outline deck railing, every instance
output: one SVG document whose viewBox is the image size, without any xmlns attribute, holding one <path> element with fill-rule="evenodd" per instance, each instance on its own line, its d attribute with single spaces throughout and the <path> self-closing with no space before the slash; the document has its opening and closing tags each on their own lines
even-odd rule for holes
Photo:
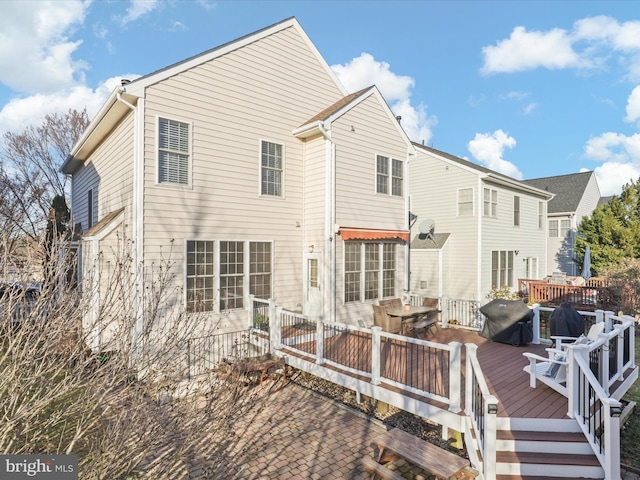
<svg viewBox="0 0 640 480">
<path fill-rule="evenodd" d="M 188 378 L 204 374 L 219 366 L 224 362 L 232 363 L 242 359 L 263 355 L 269 352 L 268 340 L 251 338 L 257 335 L 257 332 L 250 330 L 244 330 L 191 338 L 187 342 L 187 374 Z"/>
<path fill-rule="evenodd" d="M 465 345 L 466 349 L 465 413 L 471 421 L 471 425 L 474 432 L 473 438 L 477 439 L 478 449 L 482 457 L 483 475 L 485 479 L 495 478 L 497 423 L 498 400 L 495 396 L 491 395 L 477 357 L 477 345 L 469 343 Z"/>
<path fill-rule="evenodd" d="M 458 328 L 463 328 L 477 330 L 481 329 L 484 321 L 484 315 L 480 312 L 481 302 L 475 300 L 471 300 L 443 297 L 440 300 L 442 314 L 441 315 L 443 327 L 445 327 L 449 324 L 454 324 Z"/>
</svg>

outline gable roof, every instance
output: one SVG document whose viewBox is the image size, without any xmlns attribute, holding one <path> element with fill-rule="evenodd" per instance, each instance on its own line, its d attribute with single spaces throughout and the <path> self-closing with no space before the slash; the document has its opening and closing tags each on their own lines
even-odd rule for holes
<svg viewBox="0 0 640 480">
<path fill-rule="evenodd" d="M 536 187 L 536 186 L 527 184 L 525 181 L 521 181 L 461 158 L 445 152 L 420 144 L 413 142 L 414 146 L 418 149 L 438 156 L 445 161 L 453 163 L 469 171 L 474 171 L 479 174 L 484 179 L 490 182 L 506 186 L 548 199 L 553 198 L 553 193 Z"/>
<path fill-rule="evenodd" d="M 394 127 L 403 138 L 406 143 L 408 148 L 411 153 L 416 152 L 413 144 L 389 107 L 376 86 L 374 85 L 355 92 L 344 97 L 311 118 L 303 124 L 292 131 L 293 135 L 299 138 L 305 138 L 322 133 L 324 129 L 334 121 L 359 104 L 368 98 L 374 96 L 384 108 L 388 118 Z"/>
<path fill-rule="evenodd" d="M 526 180 L 523 182 L 532 186 L 555 194 L 554 198 L 548 203 L 548 213 L 556 213 L 575 212 L 577 209 L 591 179 L 594 174 L 592 171 L 577 173 Z"/>
<path fill-rule="evenodd" d="M 113 90 L 108 98 L 75 145 L 60 169 L 63 173 L 70 174 L 74 173 L 93 150 L 104 139 L 117 123 L 121 121 L 136 106 L 138 99 L 144 97 L 146 88 L 151 85 L 241 48 L 245 46 L 287 29 L 291 28 L 297 31 L 307 46 L 333 81 L 340 92 L 347 96 L 345 89 L 294 16 L 274 24 L 163 68 L 129 82 L 124 82 Z"/>
</svg>

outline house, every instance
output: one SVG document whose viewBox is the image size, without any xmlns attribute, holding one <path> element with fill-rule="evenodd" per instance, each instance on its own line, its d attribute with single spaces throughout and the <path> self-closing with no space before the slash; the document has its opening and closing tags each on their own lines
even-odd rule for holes
<svg viewBox="0 0 640 480">
<path fill-rule="evenodd" d="M 599 189 L 594 171 L 525 180 L 527 185 L 550 192 L 554 194 L 548 205 L 548 235 L 547 244 L 548 252 L 546 269 L 548 274 L 555 272 L 562 272 L 573 277 L 581 274 L 579 266 L 575 260 L 575 238 L 577 230 L 583 218 L 590 216 L 599 203 L 601 198 Z"/>
<path fill-rule="evenodd" d="M 518 278 L 543 278 L 546 273 L 546 226 L 547 204 L 554 194 L 442 151 L 424 145 L 414 144 L 418 154 L 409 164 L 410 212 L 418 217 L 411 231 L 412 237 L 410 255 L 411 267 L 410 280 L 411 290 L 424 295 L 485 301 L 492 289 L 506 287 L 517 290 Z"/>
<path fill-rule="evenodd" d="M 82 275 L 86 280 L 91 272 L 104 271 L 118 250 L 129 241 L 140 299 L 152 281 L 152 270 L 170 258 L 174 275 L 170 285 L 175 293 L 166 303 L 221 323 L 222 328 L 232 330 L 246 327 L 250 296 L 276 298 L 280 307 L 333 321 L 366 322 L 371 315 L 370 304 L 384 297 L 397 297 L 407 288 L 405 270 L 408 235 L 407 224 L 407 163 L 416 151 L 375 86 L 348 95 L 297 20 L 293 17 L 132 81 L 115 89 L 73 149 L 61 170 L 72 177 L 72 217 L 82 227 Z M 94 295 L 93 316 L 98 315 L 101 295 Z M 105 289 L 93 273 L 95 287 Z"/>
</svg>

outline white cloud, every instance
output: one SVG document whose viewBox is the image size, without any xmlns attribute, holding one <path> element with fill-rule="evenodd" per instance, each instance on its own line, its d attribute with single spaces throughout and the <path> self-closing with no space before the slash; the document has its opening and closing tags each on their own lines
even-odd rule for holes
<svg viewBox="0 0 640 480">
<path fill-rule="evenodd" d="M 582 19 L 575 22 L 571 31 L 557 28 L 546 31 L 528 31 L 522 26 L 515 27 L 509 38 L 483 48 L 484 62 L 481 72 L 485 74 L 515 72 L 540 68 L 554 69 L 575 68 L 603 68 L 614 52 L 618 54 L 617 60 L 627 69 L 627 77 L 632 80 L 640 80 L 640 74 L 640 21 L 631 21 L 620 23 L 614 18 L 606 16 L 595 16 Z"/>
<path fill-rule="evenodd" d="M 71 109 L 81 110 L 86 108 L 90 118 L 96 114 L 114 88 L 119 85 L 122 78 L 127 78 L 132 80 L 139 76 L 131 74 L 110 78 L 99 85 L 95 90 L 84 86 L 76 86 L 69 89 L 52 94 L 38 94 L 24 98 L 12 100 L 0 110 L 0 135 L 6 131 L 19 132 L 30 125 L 40 125 L 45 115 L 57 112 L 65 112 Z"/>
<path fill-rule="evenodd" d="M 534 102 L 531 103 L 530 103 L 523 109 L 523 113 L 526 115 L 528 115 L 534 111 L 537 108 L 538 104 Z"/>
<path fill-rule="evenodd" d="M 553 29 L 547 32 L 533 31 L 527 31 L 522 25 L 514 28 L 509 39 L 502 40 L 493 46 L 483 47 L 484 63 L 481 72 L 485 74 L 523 71 L 541 67 L 552 69 L 559 69 L 574 66 L 579 66 L 582 62 L 579 57 L 572 49 L 571 38 L 565 30 Z"/>
<path fill-rule="evenodd" d="M 626 113 L 625 121 L 633 123 L 640 120 L 640 86 L 636 86 L 632 91 L 627 100 Z"/>
<path fill-rule="evenodd" d="M 372 85 L 376 85 L 394 113 L 402 117 L 402 125 L 409 138 L 414 141 L 428 143 L 432 136 L 432 129 L 437 123 L 437 117 L 427 114 L 426 106 L 422 103 L 417 106 L 413 106 L 410 101 L 411 91 L 415 83 L 412 77 L 398 75 L 392 72 L 388 63 L 376 61 L 373 56 L 367 53 L 363 53 L 358 57 L 354 58 L 349 63 L 330 66 L 348 92 L 354 92 Z"/>
<path fill-rule="evenodd" d="M 84 21 L 89 1 L 72 0 L 63 2 L 55 1 L 44 1 L 30 2 L 18 1 L 2 2 L 2 15 L 0 15 L 0 81 L 16 91 L 31 93 L 48 93 L 83 82 L 82 71 L 88 67 L 82 62 L 74 60 L 72 56 L 81 42 L 70 40 L 69 35 L 72 29 Z"/>
<path fill-rule="evenodd" d="M 474 158 L 490 169 L 517 179 L 522 179 L 523 177 L 519 169 L 512 163 L 502 158 L 505 148 L 512 148 L 517 144 L 515 139 L 499 129 L 492 133 L 481 134 L 477 133 L 474 138 L 468 144 L 468 149 Z"/>
<path fill-rule="evenodd" d="M 637 164 L 629 163 L 608 162 L 599 166 L 594 169 L 601 195 L 604 196 L 616 195 L 621 193 L 623 185 L 637 180 L 640 176 L 640 169 Z"/>
<path fill-rule="evenodd" d="M 607 132 L 599 136 L 590 138 L 584 148 L 585 157 L 594 160 L 602 162 L 602 164 L 594 169 L 602 195 L 620 194 L 622 185 L 640 177 L 640 133 L 629 136 L 613 132 Z"/>
<path fill-rule="evenodd" d="M 123 16 L 118 18 L 122 26 L 124 26 L 129 23 L 135 21 L 141 17 L 152 11 L 159 6 L 158 0 L 131 0 L 131 5 L 127 8 L 126 12 Z"/>
</svg>

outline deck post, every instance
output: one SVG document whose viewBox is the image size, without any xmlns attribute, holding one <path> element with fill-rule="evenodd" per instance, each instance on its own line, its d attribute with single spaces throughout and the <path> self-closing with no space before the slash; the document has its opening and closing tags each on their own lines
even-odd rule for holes
<svg viewBox="0 0 640 480">
<path fill-rule="evenodd" d="M 450 318 L 449 299 L 448 297 L 442 297 L 441 300 L 441 322 L 442 328 L 448 328 L 448 322 Z"/>
<path fill-rule="evenodd" d="M 622 409 L 621 403 L 611 398 L 611 402 L 607 404 L 605 411 L 604 426 L 605 430 L 604 441 L 604 454 L 605 464 L 603 465 L 605 472 L 605 479 L 617 479 L 621 478 L 620 465 L 620 420 L 619 416 Z M 612 412 L 616 412 L 616 416 L 612 416 Z"/>
<path fill-rule="evenodd" d="M 575 418 L 575 413 L 579 408 L 580 391 L 579 390 L 579 376 L 581 373 L 574 357 L 579 354 L 588 364 L 589 360 L 589 349 L 588 345 L 575 345 L 567 349 L 567 376 L 566 381 L 568 410 L 567 415 L 571 418 Z"/>
<path fill-rule="evenodd" d="M 380 334 L 382 330 L 382 328 L 378 326 L 374 326 L 371 328 L 372 336 L 372 353 L 371 376 L 371 383 L 374 385 L 380 385 L 380 371 L 381 363 L 380 365 L 381 351 L 381 338 Z"/>
<path fill-rule="evenodd" d="M 465 413 L 467 416 L 471 416 L 473 412 L 471 399 L 473 398 L 473 368 L 471 359 L 472 355 L 475 356 L 477 351 L 477 345 L 470 343 L 466 343 L 465 348 L 467 352 L 466 358 L 465 393 L 465 399 L 468 399 L 465 403 Z"/>
<path fill-rule="evenodd" d="M 317 318 L 316 325 L 316 364 L 320 365 L 324 364 L 324 354 L 323 350 L 324 342 L 324 330 L 323 317 L 322 315 Z"/>
<path fill-rule="evenodd" d="M 270 326 L 269 330 L 270 352 L 273 354 L 282 347 L 281 343 L 282 335 L 282 308 L 277 308 L 276 305 L 275 299 L 272 298 L 268 299 L 269 305 L 269 314 Z"/>
<path fill-rule="evenodd" d="M 254 319 L 253 321 L 254 311 L 254 303 L 255 295 L 251 294 L 249 295 L 249 299 L 248 318 L 248 329 L 252 329 L 254 325 Z"/>
<path fill-rule="evenodd" d="M 485 430 L 483 459 L 484 471 L 484 476 L 485 480 L 494 480 L 496 476 L 497 448 L 496 444 L 497 440 L 497 409 L 498 399 L 492 395 L 487 395 L 484 402 Z"/>
<path fill-rule="evenodd" d="M 449 411 L 456 413 L 461 412 L 461 356 L 462 344 L 459 342 L 450 342 L 449 345 L 450 349 L 449 376 Z"/>
<path fill-rule="evenodd" d="M 612 322 L 613 324 L 611 317 L 614 316 L 614 312 L 610 311 L 604 311 L 604 317 L 605 325 L 603 334 L 604 333 L 609 333 L 612 329 Z"/>
<path fill-rule="evenodd" d="M 540 344 L 540 304 L 536 303 L 531 307 L 534 313 L 533 322 L 532 329 L 533 327 L 533 336 L 532 343 L 537 345 Z"/>
</svg>

